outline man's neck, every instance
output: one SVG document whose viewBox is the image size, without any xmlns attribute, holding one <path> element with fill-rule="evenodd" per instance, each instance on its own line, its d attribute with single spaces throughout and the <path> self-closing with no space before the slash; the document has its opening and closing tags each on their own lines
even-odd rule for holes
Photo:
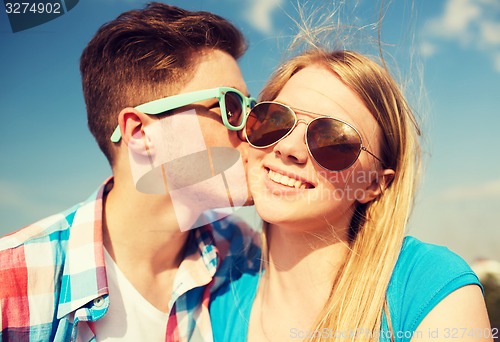
<svg viewBox="0 0 500 342">
<path fill-rule="evenodd" d="M 181 232 L 171 201 L 166 195 L 148 195 L 139 193 L 133 189 L 115 185 L 105 198 L 103 221 L 103 242 L 106 249 L 121 270 L 136 289 L 153 305 L 164 312 L 168 311 L 168 304 L 175 275 L 180 264 L 184 258 L 184 248 L 189 235 L 189 231 Z"/>
</svg>

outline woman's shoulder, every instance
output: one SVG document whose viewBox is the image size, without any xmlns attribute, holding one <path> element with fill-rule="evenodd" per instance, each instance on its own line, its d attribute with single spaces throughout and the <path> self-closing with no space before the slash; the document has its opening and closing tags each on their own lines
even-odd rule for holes
<svg viewBox="0 0 500 342">
<path fill-rule="evenodd" d="M 389 307 L 393 323 L 398 330 L 407 331 L 413 331 L 427 314 L 443 299 L 455 290 L 464 286 L 474 284 L 481 286 L 477 277 L 464 259 L 446 247 L 423 242 L 409 235 L 404 240 L 387 292 Z"/>
<path fill-rule="evenodd" d="M 444 246 L 423 242 L 416 238 L 408 235 L 404 240 L 398 260 L 398 264 L 413 264 L 417 265 L 423 263 L 427 263 L 450 264 L 455 265 L 455 268 L 469 268 L 466 262 L 461 257 Z"/>
<path fill-rule="evenodd" d="M 399 295 L 403 293 L 409 297 L 427 295 L 427 291 L 442 291 L 449 287 L 452 289 L 472 283 L 480 284 L 478 278 L 464 259 L 446 247 L 423 242 L 413 237 L 409 236 L 404 239 L 404 241 L 388 288 Z"/>
<path fill-rule="evenodd" d="M 465 260 L 455 253 L 444 246 L 437 245 L 423 242 L 414 237 L 407 236 L 404 240 L 395 268 L 393 276 L 401 280 L 401 278 L 435 278 L 436 281 L 449 279 L 451 277 L 459 277 L 462 275 L 470 274 L 475 276 L 473 272 Z"/>
</svg>

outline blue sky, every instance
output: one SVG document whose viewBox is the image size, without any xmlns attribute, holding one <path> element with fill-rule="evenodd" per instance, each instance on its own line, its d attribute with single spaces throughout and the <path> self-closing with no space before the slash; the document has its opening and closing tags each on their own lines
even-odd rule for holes
<svg viewBox="0 0 500 342">
<path fill-rule="evenodd" d="M 419 1 L 399 0 L 389 5 L 383 24 L 382 38 L 390 65 L 397 65 L 400 69 L 392 69 L 423 122 L 424 164 L 423 179 L 409 227 L 409 233 L 429 242 L 446 245 L 470 262 L 480 257 L 500 259 L 500 124 L 500 2 L 496 0 L 463 0 Z M 78 63 L 81 52 L 100 25 L 129 9 L 142 7 L 145 2 L 133 0 L 82 0 L 70 11 L 55 20 L 25 31 L 12 33 L 3 4 L 0 4 L 0 99 L 2 114 L 2 133 L 0 137 L 0 236 L 86 199 L 111 172 L 87 128 L 85 108 L 81 91 Z M 268 76 L 280 61 L 292 35 L 297 33 L 298 3 L 306 15 L 314 12 L 326 15 L 343 3 L 338 15 L 329 19 L 331 23 L 341 17 L 343 22 L 363 29 L 351 33 L 352 39 L 347 45 L 375 55 L 377 52 L 367 39 L 376 35 L 371 24 L 377 20 L 378 10 L 374 1 L 355 1 L 215 0 L 168 1 L 187 9 L 212 11 L 229 19 L 244 32 L 251 47 L 240 64 L 251 93 L 257 95 Z"/>
</svg>

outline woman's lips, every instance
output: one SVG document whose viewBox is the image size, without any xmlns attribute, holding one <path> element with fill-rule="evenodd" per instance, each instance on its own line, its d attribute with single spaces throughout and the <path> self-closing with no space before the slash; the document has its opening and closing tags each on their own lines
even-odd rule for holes
<svg viewBox="0 0 500 342">
<path fill-rule="evenodd" d="M 304 180 L 299 177 L 292 174 L 288 174 L 286 175 L 279 171 L 273 170 L 266 168 L 268 179 L 274 183 L 292 189 L 302 190 L 314 188 L 312 184 Z"/>
</svg>

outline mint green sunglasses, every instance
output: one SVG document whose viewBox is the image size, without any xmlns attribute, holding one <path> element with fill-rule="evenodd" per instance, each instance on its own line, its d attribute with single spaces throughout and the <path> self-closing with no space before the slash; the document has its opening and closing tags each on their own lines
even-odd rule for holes
<svg viewBox="0 0 500 342">
<path fill-rule="evenodd" d="M 137 110 L 149 115 L 156 115 L 194 103 L 213 98 L 217 98 L 219 102 L 223 124 L 228 130 L 237 131 L 243 129 L 247 117 L 246 112 L 247 108 L 251 109 L 255 106 L 256 102 L 254 98 L 246 96 L 236 89 L 228 87 L 219 87 L 210 89 L 175 95 L 153 101 L 134 107 Z M 110 140 L 115 143 L 120 141 L 121 137 L 120 127 L 118 125 L 111 136 Z"/>
</svg>

